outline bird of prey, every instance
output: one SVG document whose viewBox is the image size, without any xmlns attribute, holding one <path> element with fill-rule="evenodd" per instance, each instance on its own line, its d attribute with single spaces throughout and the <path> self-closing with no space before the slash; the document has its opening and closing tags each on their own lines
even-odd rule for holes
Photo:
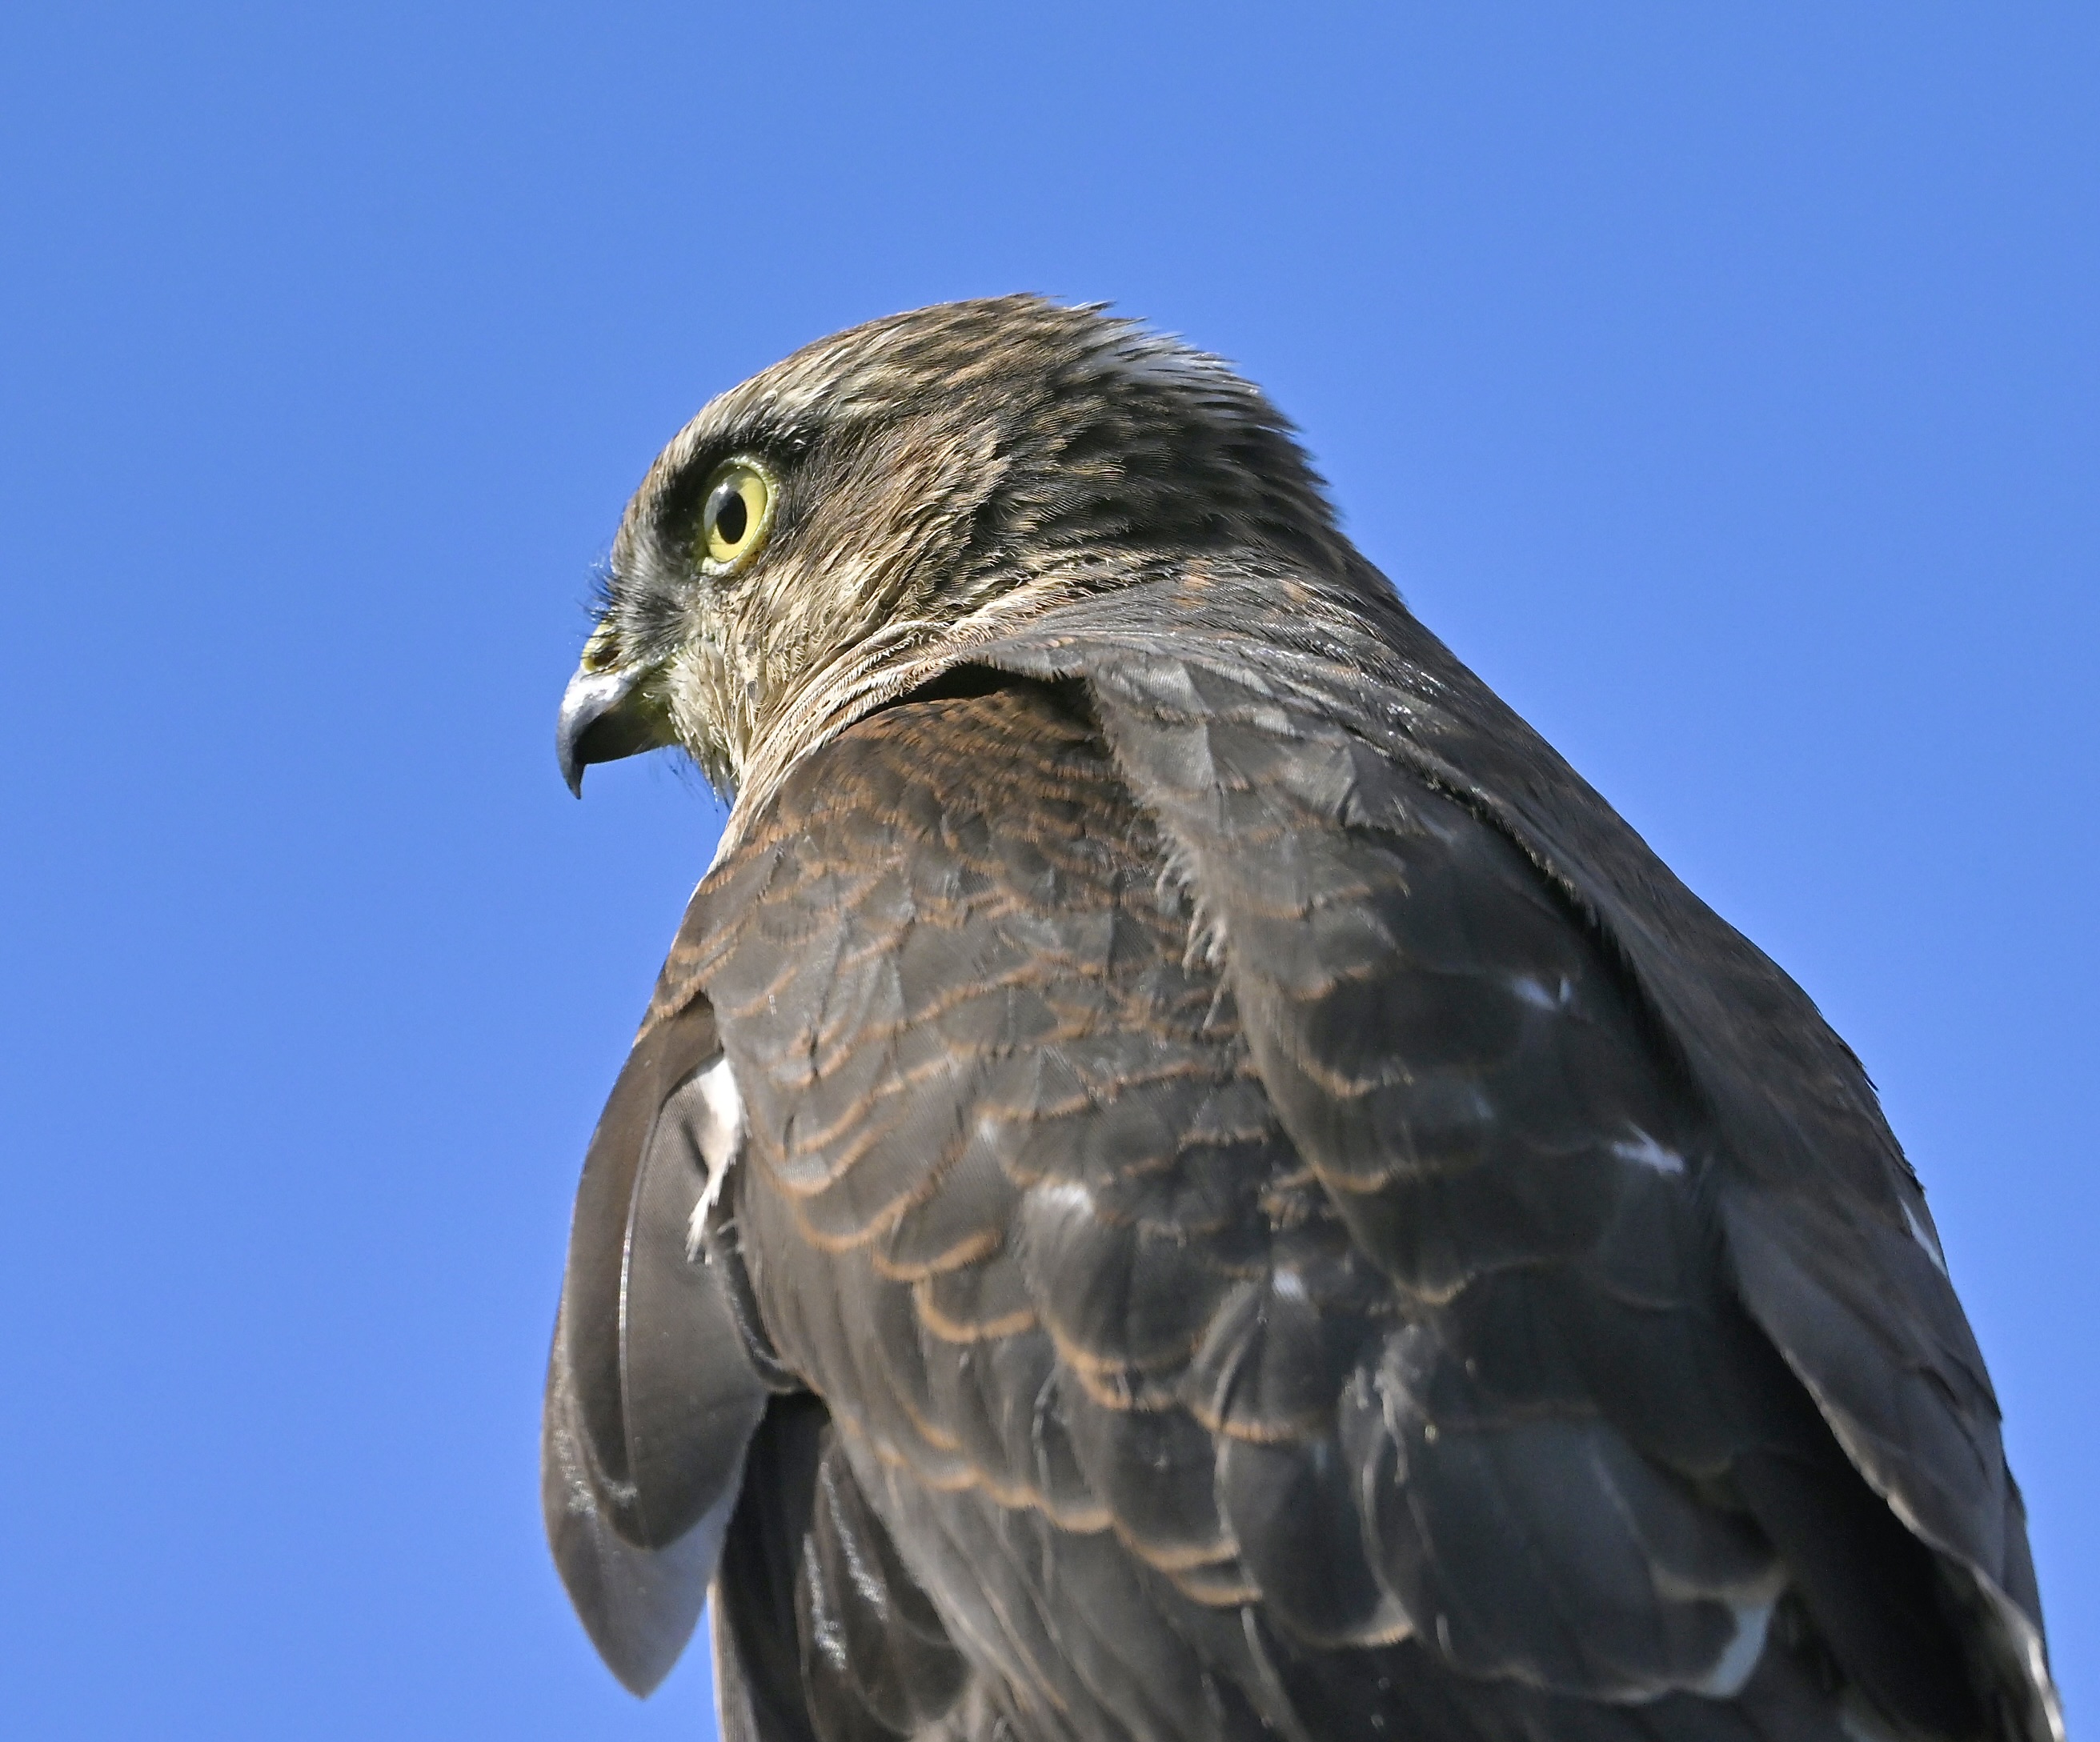
<svg viewBox="0 0 2100 1742">
<path fill-rule="evenodd" d="M 721 1732 L 733 1742 L 2054 1742 L 2062 1735 L 2019 1497 L 2002 1453 L 1998 1406 L 1922 1197 L 1858 1061 L 1793 981 L 1695 897 L 1587 784 L 1421 625 L 1348 540 L 1283 417 L 1219 359 L 1102 311 L 1015 296 L 900 314 L 816 342 L 709 404 L 655 461 L 626 513 L 558 734 L 563 772 L 662 745 L 684 750 L 734 802 L 585 1158 L 550 1367 L 543 1493 L 557 1563 L 592 1638 L 629 1687 L 653 1687 L 686 1643 L 710 1593 Z"/>
</svg>

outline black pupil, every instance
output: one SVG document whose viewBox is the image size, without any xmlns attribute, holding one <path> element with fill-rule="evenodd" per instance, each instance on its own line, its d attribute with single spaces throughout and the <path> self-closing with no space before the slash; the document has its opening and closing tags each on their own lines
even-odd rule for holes
<svg viewBox="0 0 2100 1742">
<path fill-rule="evenodd" d="M 748 527 L 748 512 L 743 498 L 734 485 L 723 485 L 717 492 L 714 514 L 714 524 L 717 535 L 724 544 L 734 545 L 742 541 Z"/>
</svg>

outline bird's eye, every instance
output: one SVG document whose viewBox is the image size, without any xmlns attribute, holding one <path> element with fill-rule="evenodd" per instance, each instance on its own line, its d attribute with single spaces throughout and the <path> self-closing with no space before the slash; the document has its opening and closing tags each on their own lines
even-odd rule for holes
<svg viewBox="0 0 2100 1742">
<path fill-rule="evenodd" d="M 749 459 L 737 459 L 721 465 L 709 480 L 700 521 L 699 553 L 704 571 L 717 576 L 737 571 L 755 558 L 765 543 L 773 520 L 774 492 L 770 477 Z"/>
</svg>

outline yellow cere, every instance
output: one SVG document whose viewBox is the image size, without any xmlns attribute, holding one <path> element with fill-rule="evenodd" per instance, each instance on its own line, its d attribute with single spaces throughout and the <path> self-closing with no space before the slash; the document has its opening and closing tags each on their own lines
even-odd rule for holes
<svg viewBox="0 0 2100 1742">
<path fill-rule="evenodd" d="M 709 481 L 702 513 L 699 539 L 704 567 L 717 575 L 733 571 L 755 558 L 770 531 L 774 510 L 774 493 L 770 478 L 750 460 L 732 460 L 719 466 Z"/>
</svg>

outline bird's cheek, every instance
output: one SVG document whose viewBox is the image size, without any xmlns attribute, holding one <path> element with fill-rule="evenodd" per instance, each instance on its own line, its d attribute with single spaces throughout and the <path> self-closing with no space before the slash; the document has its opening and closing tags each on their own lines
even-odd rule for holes
<svg viewBox="0 0 2100 1742">
<path fill-rule="evenodd" d="M 739 704 L 745 687 L 733 663 L 724 656 L 718 646 L 703 644 L 690 650 L 669 673 L 665 698 L 669 720 L 677 741 L 693 757 L 717 789 L 728 790 L 742 765 L 748 737 L 748 708 Z"/>
</svg>

